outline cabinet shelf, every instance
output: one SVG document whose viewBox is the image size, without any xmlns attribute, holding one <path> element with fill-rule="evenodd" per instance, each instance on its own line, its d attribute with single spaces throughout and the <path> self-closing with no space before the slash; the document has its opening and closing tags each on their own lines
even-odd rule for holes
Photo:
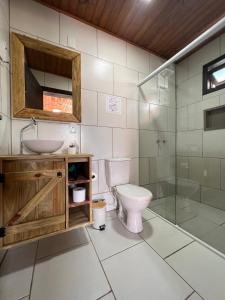
<svg viewBox="0 0 225 300">
<path fill-rule="evenodd" d="M 69 227 L 73 227 L 74 228 L 87 225 L 88 224 L 90 224 L 90 221 L 88 217 L 82 209 L 79 208 L 74 210 L 69 214 Z"/>
<path fill-rule="evenodd" d="M 82 206 L 90 204 L 92 202 L 89 200 L 85 200 L 85 201 L 77 203 L 70 201 L 69 204 L 69 208 L 79 207 Z"/>
<path fill-rule="evenodd" d="M 89 183 L 92 181 L 89 179 L 81 179 L 77 180 L 70 180 L 69 179 L 68 184 L 80 184 Z"/>
</svg>

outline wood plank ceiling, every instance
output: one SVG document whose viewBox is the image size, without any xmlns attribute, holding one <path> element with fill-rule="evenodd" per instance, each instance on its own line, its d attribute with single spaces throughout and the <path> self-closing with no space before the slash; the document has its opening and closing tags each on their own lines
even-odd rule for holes
<svg viewBox="0 0 225 300">
<path fill-rule="evenodd" d="M 48 6 L 98 28 L 139 46 L 161 56 L 167 58 L 171 57 L 204 31 L 225 15 L 225 0 L 36 0 L 36 1 Z"/>
</svg>

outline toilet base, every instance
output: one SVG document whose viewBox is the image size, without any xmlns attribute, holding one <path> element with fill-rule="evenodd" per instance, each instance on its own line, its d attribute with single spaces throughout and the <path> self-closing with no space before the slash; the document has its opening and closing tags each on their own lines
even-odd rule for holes
<svg viewBox="0 0 225 300">
<path fill-rule="evenodd" d="M 121 213 L 118 215 L 120 220 L 124 226 L 125 226 L 127 230 L 133 233 L 139 233 L 143 230 L 142 217 L 142 216 L 140 212 L 132 212 L 128 213 L 127 211 L 125 218 L 124 214 L 121 214 Z"/>
</svg>

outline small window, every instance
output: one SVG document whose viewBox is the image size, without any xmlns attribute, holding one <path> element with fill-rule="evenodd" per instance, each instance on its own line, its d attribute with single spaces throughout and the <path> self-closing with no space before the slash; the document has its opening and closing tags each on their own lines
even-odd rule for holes
<svg viewBox="0 0 225 300">
<path fill-rule="evenodd" d="M 225 55 L 224 55 L 220 57 L 203 66 L 203 95 L 213 92 L 217 90 L 225 88 Z"/>
</svg>

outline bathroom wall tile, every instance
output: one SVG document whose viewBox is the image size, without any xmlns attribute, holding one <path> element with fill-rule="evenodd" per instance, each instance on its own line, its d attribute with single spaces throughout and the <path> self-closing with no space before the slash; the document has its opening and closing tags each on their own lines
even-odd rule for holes
<svg viewBox="0 0 225 300">
<path fill-rule="evenodd" d="M 225 53 L 225 34 L 222 34 L 220 37 L 220 55 L 224 55 Z"/>
<path fill-rule="evenodd" d="M 112 62 L 121 65 L 126 65 L 126 42 L 113 36 L 106 33 L 100 30 L 97 31 L 98 49 L 98 57 Z"/>
<path fill-rule="evenodd" d="M 109 188 L 107 184 L 106 178 L 105 161 L 106 160 L 99 160 L 99 193 L 104 193 L 109 191 Z"/>
<path fill-rule="evenodd" d="M 81 103 L 82 108 L 81 113 L 82 111 L 82 119 L 81 117 L 82 124 L 87 125 L 97 125 L 97 116 L 98 112 L 97 111 L 98 107 L 97 102 L 98 101 L 97 98 L 98 97 L 97 92 L 93 91 L 86 90 L 82 89 L 81 92 L 81 97 L 82 105 Z"/>
<path fill-rule="evenodd" d="M 219 96 L 219 104 L 221 105 L 225 105 L 225 91 L 223 88 L 223 94 L 222 92 Z"/>
<path fill-rule="evenodd" d="M 138 130 L 132 129 L 124 129 L 114 128 L 113 131 L 113 157 L 128 157 L 135 158 L 139 156 L 139 151 Z"/>
<path fill-rule="evenodd" d="M 96 179 L 92 181 L 92 194 L 98 194 L 99 192 L 98 188 L 99 184 L 99 161 L 92 161 L 92 172 L 96 174 L 97 176 L 97 178 Z"/>
<path fill-rule="evenodd" d="M 190 157 L 189 160 L 189 164 L 190 168 L 189 175 L 190 179 L 202 185 L 209 187 L 215 188 L 219 188 L 220 186 L 220 160 L 215 158 L 210 158 Z"/>
<path fill-rule="evenodd" d="M 5 45 L 6 50 L 7 48 L 7 54 L 9 58 L 9 1 L 7 0 L 3 0 L 1 1 L 0 2 L 0 42 Z M 4 60 L 7 60 L 7 58 L 4 58 Z"/>
<path fill-rule="evenodd" d="M 140 130 L 139 136 L 140 135 L 139 139 L 140 145 L 140 157 L 154 157 L 158 155 L 158 146 L 157 142 L 158 138 L 158 134 L 156 132 L 152 132 L 145 130 Z"/>
<path fill-rule="evenodd" d="M 155 77 L 151 79 L 139 87 L 139 96 L 141 101 L 150 102 L 150 103 L 159 104 L 159 94 L 158 83 L 158 79 L 156 75 Z M 145 78 L 148 74 L 139 73 L 139 82 Z"/>
<path fill-rule="evenodd" d="M 7 65 L 0 62 L 0 91 L 1 89 L 0 98 L 0 112 L 1 112 L 7 116 L 10 116 L 10 75 L 9 70 Z"/>
<path fill-rule="evenodd" d="M 150 116 L 150 104 L 148 103 L 143 102 L 139 102 L 139 119 L 140 129 L 151 129 Z"/>
<path fill-rule="evenodd" d="M 190 169 L 189 163 L 189 159 L 188 157 L 178 156 L 177 157 L 177 163 L 176 161 L 177 167 L 177 177 L 182 178 L 188 178 L 189 176 L 189 167 Z"/>
<path fill-rule="evenodd" d="M 225 156 L 225 130 L 216 130 L 214 131 L 204 131 L 203 134 L 203 156 L 209 157 L 213 157 L 224 158 Z"/>
<path fill-rule="evenodd" d="M 192 180 L 184 178 L 177 178 L 177 194 L 178 196 L 187 198 L 196 201 L 200 202 L 201 200 L 201 189 L 200 184 Z"/>
<path fill-rule="evenodd" d="M 12 122 L 12 154 L 19 154 L 20 152 L 20 131 L 22 128 L 30 123 L 30 121 L 20 120 L 13 119 Z M 29 139 L 36 139 L 37 137 L 37 126 L 33 126 L 24 131 L 23 136 L 23 138 L 24 140 Z M 24 149 L 23 153 L 29 153 L 29 150 L 25 149 L 25 146 Z"/>
<path fill-rule="evenodd" d="M 127 66 L 131 68 L 140 72 L 147 73 L 149 73 L 149 69 L 150 57 L 149 52 L 146 51 L 140 48 L 135 46 L 128 43 L 127 44 Z"/>
<path fill-rule="evenodd" d="M 121 101 L 121 111 L 117 113 L 108 112 L 108 107 L 107 107 L 109 99 L 112 95 L 98 93 L 98 124 L 99 126 L 116 127 L 125 128 L 126 126 L 126 99 L 121 97 L 117 97 L 119 98 L 117 99 Z"/>
<path fill-rule="evenodd" d="M 2 0 L 0 3 L 0 12 L 1 18 L 3 18 L 5 23 L 9 24 L 9 0 Z"/>
<path fill-rule="evenodd" d="M 177 137 L 177 149 L 178 155 L 191 156 L 202 156 L 202 131 L 200 130 L 193 130 L 195 131 L 182 132 L 178 132 Z"/>
<path fill-rule="evenodd" d="M 164 156 L 162 157 L 154 157 L 150 158 L 150 183 L 154 183 L 162 181 L 173 177 L 175 173 L 174 166 L 175 168 L 175 159 L 172 157 L 168 156 Z"/>
<path fill-rule="evenodd" d="M 140 176 L 139 181 L 140 179 L 140 185 L 146 185 L 150 183 L 150 170 L 149 159 L 147 158 L 140 158 L 139 161 L 139 168 Z"/>
<path fill-rule="evenodd" d="M 201 104 L 202 104 L 202 110 L 213 108 L 219 106 L 220 103 L 221 105 L 220 101 L 220 97 L 219 96 L 215 96 L 207 97 L 203 96 L 203 100 Z"/>
<path fill-rule="evenodd" d="M 188 129 L 190 130 L 203 129 L 203 117 L 202 102 L 200 102 L 190 105 L 189 104 L 187 108 L 188 114 Z"/>
<path fill-rule="evenodd" d="M 22 0 L 18 2 L 17 0 L 11 0 L 10 3 L 10 25 L 11 27 L 41 38 L 57 43 L 59 42 L 59 14 L 54 10 L 48 8 L 36 2 L 27 0 Z"/>
<path fill-rule="evenodd" d="M 188 58 L 184 59 L 183 61 L 176 65 L 176 83 L 179 84 L 179 83 L 188 79 Z"/>
<path fill-rule="evenodd" d="M 177 131 L 180 131 L 187 130 L 188 126 L 188 115 L 187 106 L 180 108 L 177 109 Z"/>
<path fill-rule="evenodd" d="M 9 117 L 6 116 L 2 114 L 2 120 L 0 120 L 0 154 L 2 155 L 6 155 L 11 154 L 11 123 Z"/>
<path fill-rule="evenodd" d="M 151 130 L 159 131 L 163 131 L 168 130 L 168 108 L 166 107 L 153 104 L 150 104 L 150 126 Z"/>
<path fill-rule="evenodd" d="M 223 159 L 220 160 L 221 174 L 221 189 L 224 190 L 225 190 L 225 160 Z"/>
<path fill-rule="evenodd" d="M 150 54 L 150 71 L 149 73 L 153 72 L 156 69 L 166 61 L 160 57 L 153 54 Z"/>
<path fill-rule="evenodd" d="M 69 80 L 68 78 L 56 75 L 55 74 L 45 73 L 45 86 L 58 89 L 64 90 L 68 91 L 69 89 Z"/>
<path fill-rule="evenodd" d="M 79 146 L 80 149 L 80 126 L 74 123 L 69 124 L 67 123 L 46 122 L 41 121 L 39 122 L 38 123 L 38 138 L 41 139 L 48 139 L 52 140 L 57 139 L 65 141 L 62 147 L 62 148 L 57 151 L 57 153 L 61 153 L 63 152 L 67 153 L 67 150 L 70 144 L 76 142 Z M 75 130 L 75 134 L 71 132 L 71 126 L 73 126 Z"/>
<path fill-rule="evenodd" d="M 94 155 L 94 159 L 98 159 L 111 158 L 112 156 L 112 130 L 113 129 L 104 127 L 84 126 L 82 124 L 81 129 L 81 152 L 86 153 L 91 153 Z"/>
<path fill-rule="evenodd" d="M 113 92 L 113 65 L 110 63 L 92 56 L 86 54 L 82 54 L 81 75 L 81 82 L 82 88 L 90 90 L 93 90 L 105 93 L 112 94 Z"/>
<path fill-rule="evenodd" d="M 133 100 L 127 99 L 127 128 L 139 129 L 139 123 L 138 116 L 139 106 L 138 108 L 139 103 L 138 102 Z"/>
<path fill-rule="evenodd" d="M 114 94 L 120 96 L 135 100 L 138 100 L 138 90 L 137 86 L 138 80 L 138 72 L 135 71 L 122 66 L 116 65 L 114 65 Z"/>
<path fill-rule="evenodd" d="M 7 253 L 0 270 L 0 283 L 1 299 L 8 300 L 12 300 L 20 299 L 30 294 L 30 286 L 32 278 L 33 266 L 35 257 L 36 247 L 37 247 L 36 243 L 30 243 L 24 246 L 10 249 Z"/>
<path fill-rule="evenodd" d="M 202 187 L 201 198 L 201 202 L 202 202 L 210 206 L 223 210 L 225 210 L 225 191 L 223 191 L 218 189 L 214 189 L 206 187 Z"/>
<path fill-rule="evenodd" d="M 161 132 L 158 134 L 159 144 L 159 156 L 169 156 L 167 155 L 174 156 L 175 154 L 175 133 L 171 132 Z"/>
<path fill-rule="evenodd" d="M 130 183 L 135 185 L 139 185 L 139 158 L 133 158 L 132 160 L 131 158 L 130 171 Z"/>
<path fill-rule="evenodd" d="M 192 75 L 200 74 L 202 71 L 202 66 L 207 63 L 216 58 L 220 55 L 220 42 L 218 37 L 217 39 L 215 39 L 211 42 L 206 45 L 195 53 L 190 56 L 189 59 L 188 69 L 189 71 L 189 77 L 194 76 Z"/>
<path fill-rule="evenodd" d="M 60 43 L 71 48 L 93 55 L 97 56 L 97 30 L 93 27 L 67 16 L 63 14 L 60 14 Z"/>
</svg>

